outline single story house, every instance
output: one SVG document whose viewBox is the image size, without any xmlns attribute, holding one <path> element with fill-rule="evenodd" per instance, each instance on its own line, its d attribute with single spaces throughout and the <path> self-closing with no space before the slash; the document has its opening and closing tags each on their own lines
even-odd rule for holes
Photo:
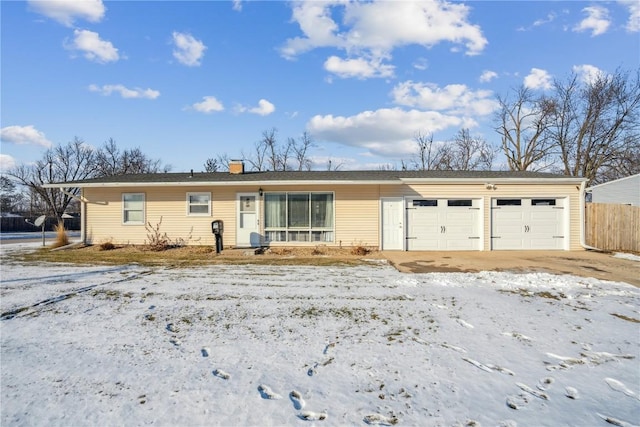
<svg viewBox="0 0 640 427">
<path fill-rule="evenodd" d="M 591 202 L 596 203 L 600 203 L 621 204 L 635 206 L 640 206 L 640 174 L 634 175 L 593 186 L 586 189 L 587 193 L 591 193 Z"/>
<path fill-rule="evenodd" d="M 462 250 L 578 250 L 582 248 L 585 179 L 544 173 L 483 171 L 317 171 L 246 172 L 242 162 L 231 162 L 229 172 L 199 173 L 166 173 L 117 176 L 46 185 L 53 188 L 81 187 L 82 222 L 81 237 L 87 243 L 145 244 L 150 228 L 160 224 L 160 231 L 172 239 L 182 239 L 193 245 L 216 245 L 211 222 L 222 220 L 224 247 L 290 246 L 299 245 L 364 246 L 387 250 L 423 251 Z"/>
</svg>

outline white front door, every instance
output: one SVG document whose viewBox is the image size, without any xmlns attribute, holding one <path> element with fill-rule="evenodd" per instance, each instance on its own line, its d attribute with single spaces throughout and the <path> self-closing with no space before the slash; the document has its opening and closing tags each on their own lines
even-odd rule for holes
<svg viewBox="0 0 640 427">
<path fill-rule="evenodd" d="M 241 247 L 260 247 L 262 241 L 259 228 L 259 219 L 260 215 L 259 204 L 259 195 L 256 193 L 237 193 L 237 223 L 236 246 Z"/>
<path fill-rule="evenodd" d="M 404 250 L 404 232 L 403 228 L 404 210 L 404 202 L 403 198 L 381 198 L 382 234 L 382 242 L 381 246 L 382 250 Z"/>
</svg>

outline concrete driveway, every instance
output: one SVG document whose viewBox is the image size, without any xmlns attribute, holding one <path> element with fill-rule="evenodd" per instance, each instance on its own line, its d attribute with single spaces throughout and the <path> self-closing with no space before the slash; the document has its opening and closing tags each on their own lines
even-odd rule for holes
<svg viewBox="0 0 640 427">
<path fill-rule="evenodd" d="M 594 251 L 507 251 L 475 252 L 470 251 L 460 252 L 418 252 L 384 251 L 383 256 L 400 271 L 417 273 L 440 272 L 512 271 L 519 272 L 544 272 L 556 274 L 568 274 L 629 283 L 640 288 L 640 262 L 632 260 L 613 257 L 614 254 Z"/>
</svg>

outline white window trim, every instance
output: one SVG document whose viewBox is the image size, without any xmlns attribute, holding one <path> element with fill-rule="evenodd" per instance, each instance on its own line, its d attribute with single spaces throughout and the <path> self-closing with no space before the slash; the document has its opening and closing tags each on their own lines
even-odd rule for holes
<svg viewBox="0 0 640 427">
<path fill-rule="evenodd" d="M 145 225 L 146 219 L 146 194 L 142 192 L 137 192 L 135 193 L 122 193 L 122 209 L 121 218 L 122 224 L 128 226 L 132 226 Z M 142 215 L 143 221 L 125 221 L 125 195 L 142 195 L 143 200 L 142 201 Z"/>
<path fill-rule="evenodd" d="M 210 217 L 212 214 L 212 201 L 211 192 L 186 192 L 186 215 L 191 216 Z M 190 212 L 190 195 L 204 195 L 208 197 L 208 201 L 207 205 L 208 211 L 207 213 L 194 213 Z"/>
<path fill-rule="evenodd" d="M 333 223 L 332 227 L 311 227 L 311 212 L 309 212 L 310 218 L 309 216 L 310 225 L 307 227 L 290 227 L 286 225 L 283 227 L 264 227 L 265 234 L 268 232 L 280 232 L 284 231 L 288 238 L 283 242 L 277 242 L 280 243 L 315 243 L 311 240 L 297 242 L 289 240 L 288 237 L 289 232 L 308 232 L 310 237 L 313 232 L 328 232 L 332 233 L 332 240 L 328 241 L 322 241 L 319 243 L 332 243 L 336 241 L 336 214 L 335 191 L 273 191 L 268 193 L 286 194 L 288 199 L 288 195 L 295 194 L 309 194 L 309 203 L 311 199 L 312 194 L 332 194 L 332 216 L 333 214 L 332 223 Z M 288 222 L 288 218 L 285 216 L 285 222 Z M 265 210 L 266 208 L 266 201 L 265 203 Z"/>
</svg>

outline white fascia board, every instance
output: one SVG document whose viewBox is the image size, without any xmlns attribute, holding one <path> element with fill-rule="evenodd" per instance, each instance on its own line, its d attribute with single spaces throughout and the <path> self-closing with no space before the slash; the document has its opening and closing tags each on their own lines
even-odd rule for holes
<svg viewBox="0 0 640 427">
<path fill-rule="evenodd" d="M 71 183 L 51 184 L 44 184 L 43 187 L 48 188 L 64 188 L 68 187 L 91 188 L 113 188 L 136 187 L 182 187 L 205 186 L 268 186 L 282 186 L 287 185 L 292 186 L 315 185 L 369 185 L 402 184 L 401 180 L 342 180 L 338 181 L 334 180 L 308 180 L 290 181 L 283 180 L 279 181 L 201 181 L 197 182 L 191 181 L 169 182 L 135 182 L 103 183 L 95 183 L 75 184 Z"/>
<path fill-rule="evenodd" d="M 554 185 L 561 184 L 579 184 L 588 180 L 581 178 L 570 177 L 554 178 L 492 178 L 489 177 L 485 178 L 401 178 L 400 181 L 404 184 L 484 184 L 488 183 L 495 184 L 550 184 Z"/>
</svg>

